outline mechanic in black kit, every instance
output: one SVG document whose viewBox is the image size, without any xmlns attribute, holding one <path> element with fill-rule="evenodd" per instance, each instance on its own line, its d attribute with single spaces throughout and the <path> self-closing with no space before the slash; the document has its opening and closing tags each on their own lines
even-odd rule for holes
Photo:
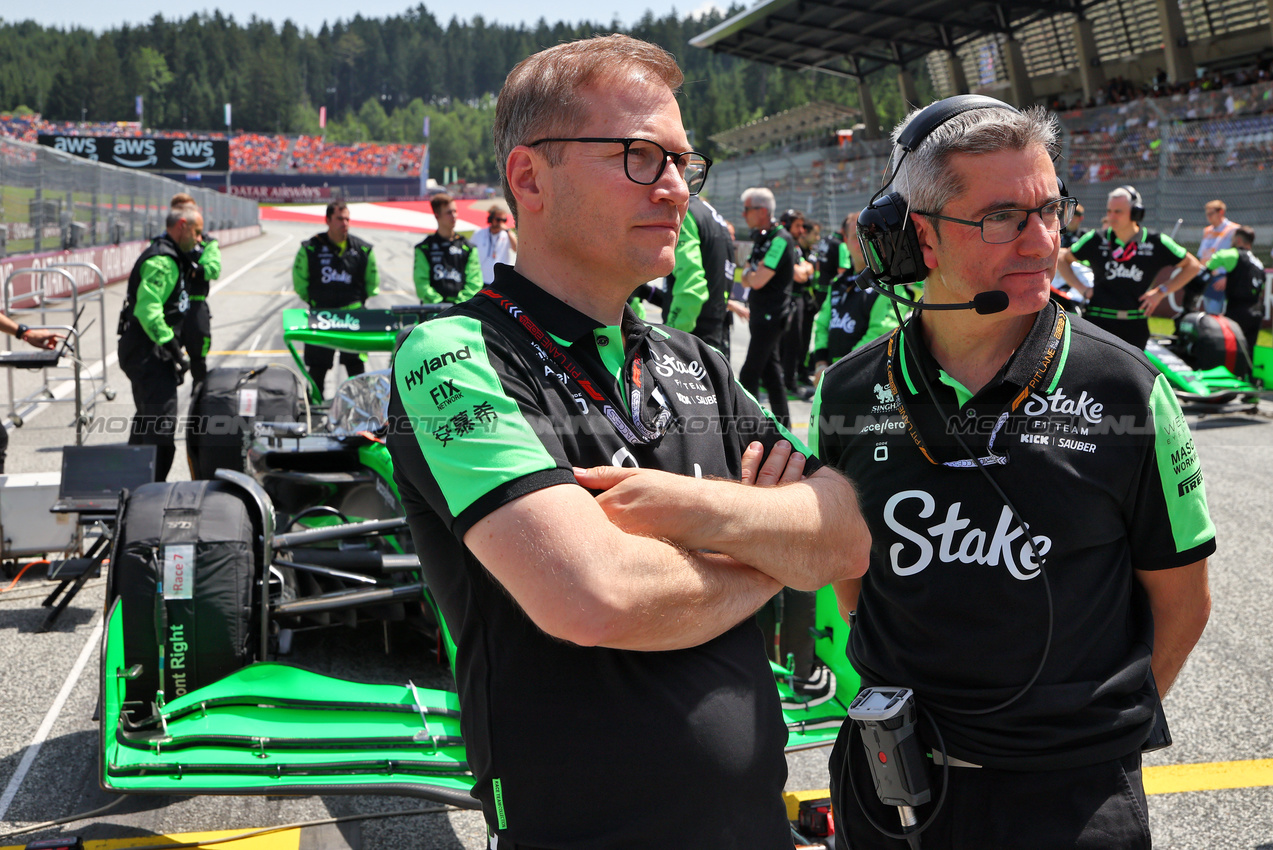
<svg viewBox="0 0 1273 850">
<path fill-rule="evenodd" d="M 762 187 L 752 187 L 742 193 L 743 212 L 746 222 L 753 230 L 753 250 L 741 278 L 742 285 L 751 291 L 749 298 L 750 317 L 749 330 L 751 335 L 747 354 L 739 375 L 740 384 L 754 396 L 758 396 L 760 384 L 764 383 L 770 407 L 778 421 L 786 426 L 790 425 L 787 392 L 780 355 L 780 344 L 792 320 L 794 283 L 805 283 L 812 274 L 812 267 L 804 261 L 794 237 L 782 224 L 773 218 L 776 202 L 772 191 Z"/>
<path fill-rule="evenodd" d="M 498 99 L 494 133 L 507 197 L 522 234 L 516 267 L 498 266 L 490 288 L 413 331 L 395 357 L 388 440 L 397 480 L 426 577 L 457 642 L 456 674 L 467 754 L 494 847 L 504 850 L 575 850 L 691 847 L 790 850 L 791 837 L 781 798 L 786 737 L 774 682 L 752 614 L 786 583 L 806 590 L 862 574 L 868 545 L 851 486 L 842 476 L 788 452 L 797 442 L 739 389 L 720 353 L 690 334 L 645 325 L 625 303 L 638 284 L 673 271 L 679 226 L 711 163 L 689 147 L 674 93 L 683 75 L 665 50 L 621 34 L 555 46 L 523 61 L 510 73 Z M 743 487 L 742 477 L 781 486 Z"/>
<path fill-rule="evenodd" d="M 1141 197 L 1134 187 L 1122 186 L 1109 193 L 1107 207 L 1108 229 L 1084 233 L 1070 247 L 1061 249 L 1058 271 L 1064 280 L 1090 300 L 1083 314 L 1089 321 L 1139 349 L 1144 349 L 1149 337 L 1148 318 L 1163 298 L 1186 287 L 1203 268 L 1199 260 L 1166 234 L 1150 230 L 1141 224 L 1146 212 Z M 1091 288 L 1084 284 L 1069 265 L 1077 260 L 1092 267 L 1094 278 Z M 1153 283 L 1159 271 L 1170 266 L 1181 271 L 1161 285 Z"/>
<path fill-rule="evenodd" d="M 197 385 L 205 379 L 207 372 L 207 358 L 211 348 L 211 315 L 207 300 L 209 296 L 211 282 L 220 276 L 222 264 L 220 248 L 217 240 L 204 234 L 190 252 L 191 274 L 187 284 L 189 303 L 179 335 L 190 363 L 190 374 L 193 383 Z M 172 197 L 169 205 L 173 208 L 188 206 L 198 208 L 194 198 L 187 193 L 178 193 Z"/>
<path fill-rule="evenodd" d="M 895 191 L 864 210 L 858 225 L 874 275 L 900 269 L 899 258 L 911 257 L 925 279 L 924 304 L 964 304 L 984 293 L 997 292 L 1003 306 L 983 314 L 970 309 L 917 311 L 899 328 L 827 369 L 814 400 L 810 437 L 819 458 L 852 477 L 873 535 L 871 568 L 864 578 L 837 583 L 842 612 L 855 612 L 848 655 L 866 686 L 909 687 L 942 736 L 945 754 L 927 721 L 917 729 L 934 765 L 950 763 L 945 801 L 920 840 L 923 848 L 1148 848 L 1151 844 L 1139 758 L 1160 704 L 1209 618 L 1207 558 L 1216 548 L 1197 452 L 1171 388 L 1141 352 L 1048 301 L 1062 230 L 1074 208 L 1051 163 L 1058 144 L 1056 122 L 1039 106 L 1023 113 L 988 97 L 964 96 L 932 104 L 899 127 Z M 885 838 L 863 817 L 863 806 L 880 825 L 901 833 L 897 809 L 880 804 L 861 747 L 848 722 L 832 754 L 831 774 L 838 832 L 855 848 L 907 848 L 906 841 Z M 933 767 L 933 801 L 915 810 L 921 824 L 933 816 L 943 772 Z"/>
<path fill-rule="evenodd" d="M 165 481 L 175 456 L 174 430 L 176 426 L 178 389 L 190 367 L 179 337 L 189 303 L 187 284 L 195 268 L 190 256 L 202 236 L 203 216 L 193 205 L 169 209 L 166 220 L 166 233 L 153 240 L 140 256 L 130 274 L 119 322 L 119 364 L 130 380 L 136 411 L 131 423 L 129 445 L 157 445 L 156 481 Z"/>
<path fill-rule="evenodd" d="M 313 310 L 344 310 L 361 308 L 367 300 L 379 294 L 379 274 L 372 245 L 349 232 L 351 215 L 347 205 L 339 200 L 328 204 L 326 210 L 327 230 L 302 243 L 295 259 L 292 273 L 294 289 L 299 297 Z M 303 355 L 304 363 L 321 397 L 327 373 L 334 364 L 336 351 L 329 348 L 306 343 Z M 342 352 L 339 359 L 349 378 L 365 371 L 364 355 L 354 352 Z"/>
</svg>

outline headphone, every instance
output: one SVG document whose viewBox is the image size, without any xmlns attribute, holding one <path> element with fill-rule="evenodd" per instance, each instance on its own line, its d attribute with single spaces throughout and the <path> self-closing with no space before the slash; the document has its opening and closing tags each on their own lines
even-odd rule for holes
<svg viewBox="0 0 1273 850">
<path fill-rule="evenodd" d="M 884 193 L 896 177 L 905 156 L 919 148 L 927 137 L 946 122 L 968 111 L 995 108 L 1021 112 L 1009 104 L 986 96 L 971 94 L 955 96 L 938 101 L 920 111 L 901 132 L 896 143 L 903 151 L 891 175 L 859 216 L 857 227 L 858 236 L 868 267 L 879 284 L 894 286 L 917 282 L 924 278 L 928 270 L 924 260 L 916 228 L 910 217 L 908 202 L 897 192 Z M 1062 197 L 1068 195 L 1063 182 L 1058 176 L 1058 189 Z"/>
<path fill-rule="evenodd" d="M 785 227 L 789 229 L 792 223 L 798 220 L 804 221 L 803 213 L 795 209 L 786 209 L 779 217 L 779 222 Z"/>
<path fill-rule="evenodd" d="M 1141 195 L 1132 185 L 1124 185 L 1119 188 L 1129 193 L 1130 197 L 1130 218 L 1132 222 L 1140 223 L 1143 220 L 1146 212 Z"/>
</svg>

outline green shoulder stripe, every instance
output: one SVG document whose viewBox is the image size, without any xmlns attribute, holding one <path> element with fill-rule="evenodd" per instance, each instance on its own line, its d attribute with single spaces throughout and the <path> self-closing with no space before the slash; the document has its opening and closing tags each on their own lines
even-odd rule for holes
<svg viewBox="0 0 1273 850">
<path fill-rule="evenodd" d="M 825 380 L 819 382 L 813 397 L 809 423 L 808 438 L 809 445 L 814 455 L 825 461 L 821 448 L 821 438 L 819 422 L 822 399 L 821 391 L 825 384 Z"/>
<path fill-rule="evenodd" d="M 1226 274 L 1233 271 L 1237 266 L 1240 259 L 1241 253 L 1237 248 L 1227 248 L 1215 252 L 1205 266 L 1211 270 L 1223 270 Z"/>
<path fill-rule="evenodd" d="M 1168 515 L 1177 552 L 1185 552 L 1204 543 L 1215 535 L 1215 529 L 1209 516 L 1201 467 L 1187 422 L 1165 377 L 1161 374 L 1156 377 L 1150 400 L 1155 432 L 1154 450 Z"/>
<path fill-rule="evenodd" d="M 424 323 L 413 331 L 394 358 L 394 381 L 420 449 L 448 504 L 452 516 L 459 516 L 465 509 L 499 485 L 558 466 L 514 398 L 510 397 L 489 357 L 480 321 L 469 316 L 453 316 Z"/>
<path fill-rule="evenodd" d="M 770 410 L 761 405 L 759 401 L 740 385 L 736 383 L 736 391 L 753 402 L 761 411 L 765 418 L 771 422 L 782 437 L 790 443 L 796 451 L 808 456 L 812 455 L 809 447 L 779 422 Z"/>
<path fill-rule="evenodd" d="M 788 247 L 788 242 L 785 230 L 781 230 L 772 237 L 769 248 L 762 261 L 764 266 L 775 270 L 784 257 Z"/>
<path fill-rule="evenodd" d="M 1159 233 L 1160 243 L 1174 256 L 1179 260 L 1183 260 L 1188 253 L 1186 249 L 1180 245 L 1169 235 L 1165 233 Z"/>
</svg>

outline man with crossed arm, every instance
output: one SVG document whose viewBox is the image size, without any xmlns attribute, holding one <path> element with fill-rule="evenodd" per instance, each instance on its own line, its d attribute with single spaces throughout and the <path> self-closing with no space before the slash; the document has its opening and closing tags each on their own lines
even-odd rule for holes
<svg viewBox="0 0 1273 850">
<path fill-rule="evenodd" d="M 506 195 L 523 236 L 515 267 L 499 266 L 489 288 L 412 332 L 395 357 L 388 440 L 397 480 L 426 579 L 457 642 L 456 673 L 466 750 L 494 848 L 501 850 L 566 850 L 704 846 L 745 850 L 790 850 L 791 838 L 780 796 L 785 781 L 784 728 L 774 682 L 752 614 L 786 584 L 806 591 L 863 574 L 869 543 L 851 486 L 843 477 L 789 450 L 798 443 L 737 386 L 721 354 L 691 335 L 644 324 L 625 304 L 640 283 L 672 272 L 678 235 L 691 196 L 701 188 L 711 161 L 690 149 L 674 94 L 682 74 L 665 50 L 619 34 L 556 46 L 526 59 L 511 72 L 499 97 L 494 132 Z M 743 478 L 781 486 L 742 487 Z M 566 721 L 570 734 L 549 735 Z"/>
</svg>

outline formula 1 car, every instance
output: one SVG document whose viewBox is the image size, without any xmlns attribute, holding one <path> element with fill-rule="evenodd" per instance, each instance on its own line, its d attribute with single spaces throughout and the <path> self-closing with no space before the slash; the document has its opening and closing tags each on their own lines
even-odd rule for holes
<svg viewBox="0 0 1273 850">
<path fill-rule="evenodd" d="M 252 475 L 222 469 L 213 481 L 147 484 L 122 501 L 108 578 L 106 627 L 101 655 L 100 783 L 107 791 L 144 794 L 399 794 L 477 809 L 460 731 L 458 698 L 447 688 L 420 688 L 403 675 L 372 684 L 321 674 L 283 661 L 294 633 L 356 622 L 348 614 L 395 607 L 435 633 L 439 661 L 454 668 L 455 644 L 418 568 L 428 553 L 413 553 L 387 451 L 377 433 L 387 420 L 388 373 L 371 372 L 343 383 L 326 414 L 326 424 L 312 432 L 293 423 L 259 423 L 248 458 Z M 798 678 L 792 656 L 770 660 L 789 735 L 788 752 L 833 744 L 860 682 L 847 660 L 848 628 L 830 587 L 819 590 L 808 635 L 819 663 L 815 683 Z M 315 315 L 297 309 L 284 312 L 285 339 L 295 355 L 295 342 L 313 342 L 349 351 L 392 350 L 396 338 L 424 314 L 420 309 Z M 564 718 L 557 734 L 570 735 L 571 718 Z M 191 526 L 190 504 L 203 505 Z M 233 632 L 233 640 L 218 640 L 217 630 Z"/>
<path fill-rule="evenodd" d="M 1145 348 L 1146 357 L 1168 380 L 1182 405 L 1204 408 L 1215 408 L 1243 400 L 1257 398 L 1263 385 L 1262 372 L 1257 373 L 1254 361 L 1256 352 L 1248 351 L 1241 329 L 1230 318 L 1199 312 L 1184 314 L 1177 321 L 1177 334 L 1170 336 L 1152 336 Z M 1268 360 L 1266 351 L 1259 359 L 1263 365 Z M 1257 351 L 1268 346 L 1257 346 Z"/>
</svg>

